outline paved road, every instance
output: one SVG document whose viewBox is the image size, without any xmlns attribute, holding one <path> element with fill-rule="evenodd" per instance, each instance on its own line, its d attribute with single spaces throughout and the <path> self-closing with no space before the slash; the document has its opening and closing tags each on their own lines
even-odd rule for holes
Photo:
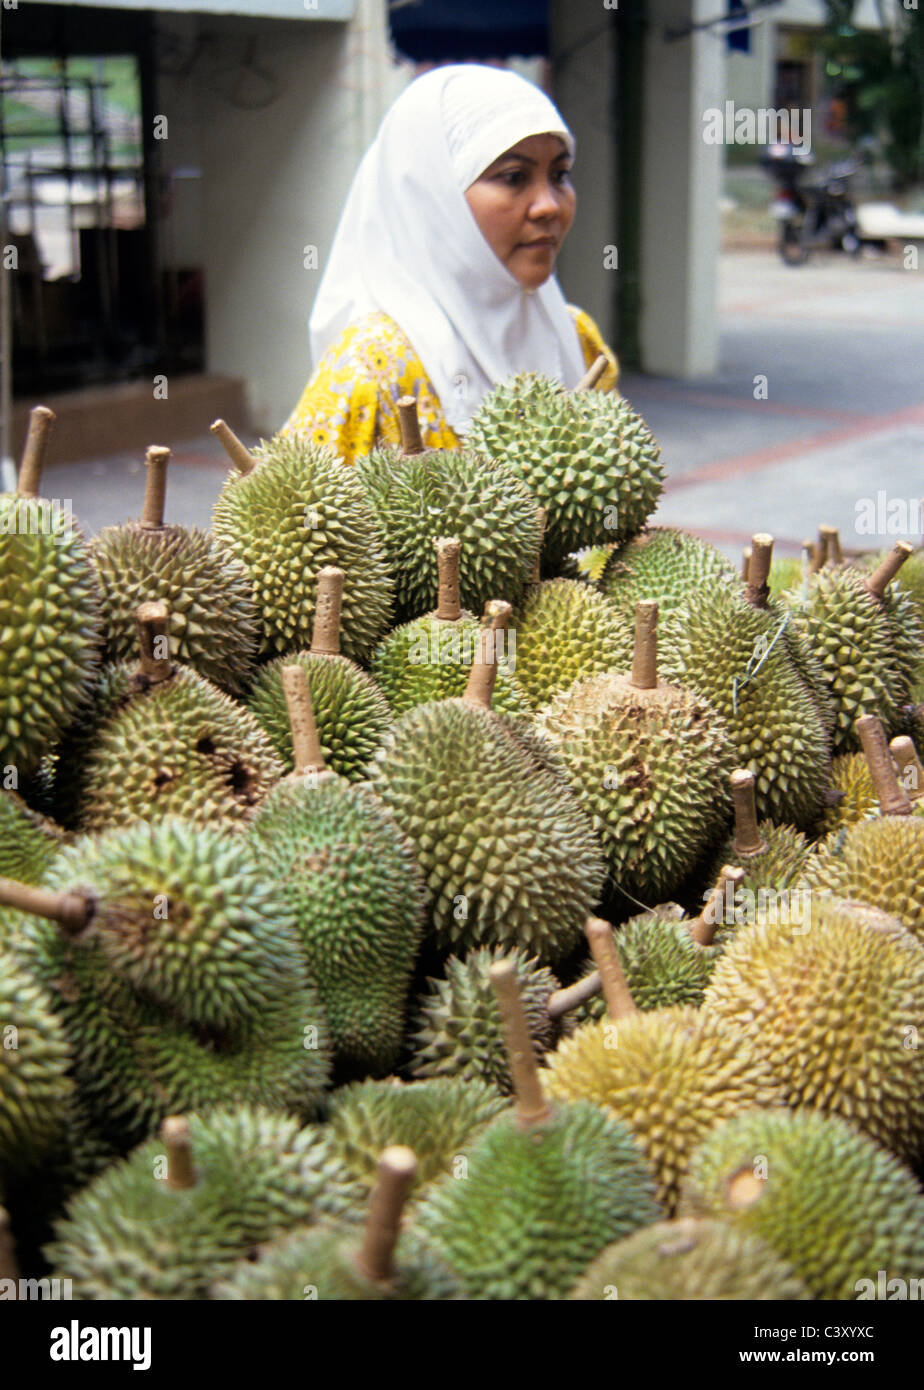
<svg viewBox="0 0 924 1390">
<path fill-rule="evenodd" d="M 701 384 L 627 375 L 623 388 L 660 440 L 669 480 L 657 519 L 695 529 L 734 555 L 755 530 L 770 531 L 782 552 L 798 553 L 799 543 L 823 521 L 841 526 L 846 546 L 880 546 L 901 538 L 920 540 L 913 530 L 870 536 L 856 533 L 857 507 L 884 492 L 882 512 L 898 521 L 902 499 L 909 521 L 924 487 L 924 258 L 919 270 L 904 269 L 900 258 L 877 262 L 831 258 L 788 269 L 768 252 L 739 252 L 723 255 L 720 268 L 721 362 L 718 376 Z M 90 529 L 138 514 L 143 486 L 141 458 L 119 454 L 109 459 L 48 469 L 48 495 L 72 498 L 77 514 Z M 226 467 L 220 447 L 209 437 L 176 444 L 168 492 L 167 519 L 206 526 Z M 755 399 L 755 377 L 766 377 L 766 399 Z"/>
</svg>

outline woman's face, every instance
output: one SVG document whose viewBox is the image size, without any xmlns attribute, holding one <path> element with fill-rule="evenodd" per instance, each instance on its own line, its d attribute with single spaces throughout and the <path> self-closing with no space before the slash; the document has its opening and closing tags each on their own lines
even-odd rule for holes
<svg viewBox="0 0 924 1390">
<path fill-rule="evenodd" d="M 577 198 L 569 177 L 572 160 L 563 141 L 557 135 L 545 134 L 526 138 L 500 155 L 464 193 L 483 236 L 503 264 L 525 289 L 536 290 L 553 274 L 558 251 L 573 221 Z"/>
</svg>

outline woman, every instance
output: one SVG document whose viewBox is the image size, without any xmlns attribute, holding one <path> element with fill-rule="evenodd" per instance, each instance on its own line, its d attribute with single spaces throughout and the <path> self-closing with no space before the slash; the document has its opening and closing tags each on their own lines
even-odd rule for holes
<svg viewBox="0 0 924 1390">
<path fill-rule="evenodd" d="M 613 389 L 619 368 L 590 317 L 567 304 L 554 277 L 555 258 L 575 214 L 575 194 L 569 178 L 575 143 L 556 108 L 538 88 L 509 71 L 474 64 L 439 67 L 413 81 L 393 104 L 354 179 L 310 318 L 309 336 L 317 368 L 282 433 L 301 433 L 331 446 L 349 463 L 380 442 L 400 442 L 397 402 L 402 395 L 416 395 L 424 444 L 431 447 L 458 447 L 483 396 L 498 382 L 524 369 L 548 374 L 572 388 L 601 351 L 609 361 L 597 389 Z"/>
</svg>

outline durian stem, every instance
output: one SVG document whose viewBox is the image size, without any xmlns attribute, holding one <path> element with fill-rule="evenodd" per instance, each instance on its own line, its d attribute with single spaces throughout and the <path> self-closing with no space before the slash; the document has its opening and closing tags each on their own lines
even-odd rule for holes
<svg viewBox="0 0 924 1390">
<path fill-rule="evenodd" d="M 417 1159 L 410 1147 L 395 1145 L 383 1150 L 378 1163 L 377 1179 L 370 1201 L 362 1245 L 355 1261 L 360 1273 L 373 1282 L 384 1283 L 392 1280 L 394 1273 L 394 1251 L 400 1234 L 402 1213 L 417 1171 Z"/>
<path fill-rule="evenodd" d="M 891 740 L 889 748 L 897 768 L 900 785 L 904 788 L 912 802 L 924 797 L 924 767 L 919 760 L 913 740 L 907 736 L 898 736 Z"/>
<path fill-rule="evenodd" d="M 704 947 L 712 944 L 718 924 L 723 918 L 723 909 L 727 906 L 734 906 L 734 898 L 745 877 L 744 871 L 741 867 L 725 865 L 721 868 L 718 880 L 707 901 L 701 914 L 688 922 L 688 931 L 693 941 Z"/>
<path fill-rule="evenodd" d="M 867 714 L 859 717 L 855 722 L 855 727 L 860 738 L 882 815 L 908 815 L 913 812 L 909 797 L 898 781 L 884 730 L 880 720 L 875 715 Z"/>
<path fill-rule="evenodd" d="M 752 548 L 749 546 L 745 546 L 742 551 L 741 579 L 746 584 L 748 581 L 749 571 L 752 554 Z"/>
<path fill-rule="evenodd" d="M 323 566 L 316 575 L 317 589 L 310 650 L 314 655 L 339 655 L 342 599 L 345 575 L 343 570 L 335 566 Z"/>
<path fill-rule="evenodd" d="M 816 546 L 816 553 L 817 569 L 821 570 L 828 564 L 829 558 L 829 538 L 824 527 L 820 526 Z"/>
<path fill-rule="evenodd" d="M 805 556 L 807 556 L 807 564 L 809 573 L 813 574 L 817 573 L 820 568 L 820 549 L 812 539 L 805 539 L 802 543 L 802 549 Z"/>
<path fill-rule="evenodd" d="M 889 584 L 913 552 L 913 547 L 905 542 L 897 542 L 866 582 L 867 589 L 879 600 L 883 599 Z"/>
<path fill-rule="evenodd" d="M 56 417 L 54 412 L 46 406 L 37 405 L 30 411 L 28 431 L 18 474 L 17 495 L 24 498 L 35 498 L 39 496 L 49 436 Z"/>
<path fill-rule="evenodd" d="M 497 632 L 504 630 L 513 610 L 510 604 L 500 600 L 490 600 L 484 613 L 490 618 L 489 625 L 483 626 L 476 635 L 476 652 L 462 700 L 468 705 L 480 709 L 490 710 L 492 697 L 497 673 Z"/>
<path fill-rule="evenodd" d="M 281 677 L 292 734 L 294 770 L 299 777 L 312 770 L 321 773 L 325 767 L 311 699 L 309 683 L 305 669 L 298 664 L 282 667 Z"/>
<path fill-rule="evenodd" d="M 593 389 L 607 368 L 607 357 L 601 353 L 596 358 L 574 389 L 576 391 L 588 390 Z"/>
<path fill-rule="evenodd" d="M 602 979 L 599 971 L 595 970 L 571 986 L 554 991 L 548 998 L 546 1008 L 548 1014 L 551 1019 L 558 1019 L 600 993 L 602 989 Z"/>
<path fill-rule="evenodd" d="M 733 801 L 735 826 L 734 845 L 737 855 L 745 857 L 751 857 L 766 850 L 767 843 L 760 834 L 756 812 L 755 789 L 755 776 L 749 769 L 738 769 L 732 772 L 729 779 Z"/>
<path fill-rule="evenodd" d="M 56 891 L 0 877 L 0 904 L 8 906 L 55 922 L 69 933 L 77 933 L 87 925 L 93 913 L 93 903 L 90 897 L 82 894 Z"/>
<path fill-rule="evenodd" d="M 162 529 L 164 522 L 167 473 L 167 468 L 171 453 L 170 449 L 164 446 L 151 445 L 147 450 L 145 459 L 146 467 L 145 494 L 141 525 L 145 529 Z"/>
<path fill-rule="evenodd" d="M 657 639 L 658 603 L 652 600 L 636 602 L 633 662 L 631 680 L 632 685 L 641 689 L 655 689 L 658 683 L 657 662 Z"/>
<path fill-rule="evenodd" d="M 540 506 L 537 510 L 539 522 L 539 536 L 537 549 L 530 578 L 530 584 L 535 585 L 541 583 L 541 562 L 543 542 L 548 520 L 548 509 Z"/>
<path fill-rule="evenodd" d="M 254 470 L 257 461 L 223 419 L 217 419 L 210 427 L 210 431 L 216 436 L 228 455 L 232 463 L 243 476 Z"/>
<path fill-rule="evenodd" d="M 169 657 L 169 642 L 168 635 L 169 609 L 163 600 L 143 602 L 136 610 L 136 619 L 138 623 L 141 653 L 140 664 L 140 673 L 152 683 L 158 683 L 170 678 L 173 669 Z M 163 651 L 167 655 L 158 655 L 158 650 Z"/>
<path fill-rule="evenodd" d="M 460 598 L 460 581 L 459 572 L 461 552 L 461 542 L 458 538 L 447 537 L 434 540 L 437 558 L 438 580 L 438 599 L 435 614 L 437 619 L 452 622 L 458 621 L 462 614 Z"/>
<path fill-rule="evenodd" d="M 171 1189 L 178 1190 L 190 1189 L 196 1185 L 197 1179 L 194 1166 L 191 1139 L 188 1122 L 185 1116 L 170 1116 L 164 1119 L 161 1130 L 161 1137 L 167 1151 L 167 1184 Z"/>
<path fill-rule="evenodd" d="M 826 553 L 826 563 L 833 565 L 843 565 L 843 555 L 839 532 L 838 528 L 832 525 L 819 525 L 819 535 L 824 541 Z"/>
<path fill-rule="evenodd" d="M 402 443 L 402 453 L 406 456 L 414 455 L 424 452 L 424 446 L 421 434 L 417 410 L 417 401 L 415 396 L 408 395 L 400 398 L 397 402 Z"/>
<path fill-rule="evenodd" d="M 773 537 L 765 533 L 757 533 L 752 538 L 752 551 L 749 567 L 745 595 L 749 603 L 756 608 L 766 608 L 770 591 L 767 581 L 772 562 Z"/>
<path fill-rule="evenodd" d="M 497 962 L 490 967 L 489 976 L 496 995 L 503 1028 L 510 1069 L 516 1100 L 517 1116 L 521 1125 L 530 1126 L 542 1123 L 551 1115 L 551 1109 L 543 1092 L 533 1044 L 518 988 L 514 961 L 508 959 Z"/>
<path fill-rule="evenodd" d="M 0 1279 L 9 1279 L 15 1281 L 18 1289 L 18 1281 L 20 1277 L 20 1272 L 15 1250 L 15 1243 L 12 1233 L 9 1215 L 4 1207 L 0 1205 Z"/>
<path fill-rule="evenodd" d="M 615 1021 L 639 1012 L 630 992 L 615 943 L 611 924 L 602 919 L 591 917 L 585 922 L 585 931 L 594 960 L 601 977 L 603 993 L 609 1018 Z"/>
</svg>

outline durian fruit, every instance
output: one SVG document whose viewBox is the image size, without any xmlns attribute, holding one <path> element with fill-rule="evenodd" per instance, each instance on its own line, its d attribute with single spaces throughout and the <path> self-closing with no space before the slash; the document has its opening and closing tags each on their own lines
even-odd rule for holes
<svg viewBox="0 0 924 1390">
<path fill-rule="evenodd" d="M 607 1248 L 588 1268 L 569 1297 L 577 1301 L 617 1300 L 622 1301 L 791 1301 L 808 1300 L 812 1297 L 788 1264 L 758 1238 L 720 1220 L 687 1218 L 649 1225 Z"/>
<path fill-rule="evenodd" d="M 611 883 L 624 894 L 645 904 L 661 901 L 677 888 L 695 862 L 721 832 L 728 809 L 726 782 L 735 754 L 724 723 L 703 698 L 659 681 L 657 665 L 657 603 L 649 601 L 637 604 L 635 650 L 630 677 L 604 673 L 578 682 L 559 694 L 536 716 L 536 728 L 556 745 L 565 763 L 572 787 L 591 819 L 605 850 Z"/>
<path fill-rule="evenodd" d="M 467 446 L 511 466 L 549 516 L 542 549 L 543 571 L 551 574 L 566 555 L 583 547 L 627 540 L 642 528 L 655 508 L 664 484 L 659 447 L 641 417 L 620 397 L 590 389 L 569 392 L 547 377 L 524 372 L 497 386 L 483 398 L 466 439 Z"/>
<path fill-rule="evenodd" d="M 825 808 L 817 826 L 817 833 L 822 836 L 868 818 L 878 812 L 878 801 L 864 752 L 841 754 L 834 758 L 831 765 L 831 791 L 836 794 Z"/>
<path fill-rule="evenodd" d="M 88 698 L 99 661 L 100 622 L 98 590 L 86 545 L 73 516 L 39 496 L 47 436 L 55 417 L 45 406 L 33 408 L 16 493 L 0 493 L 0 770 L 14 768 L 20 783 L 36 771 L 45 752 L 56 742 Z"/>
<path fill-rule="evenodd" d="M 370 664 L 370 673 L 378 683 L 395 716 L 429 701 L 463 696 L 483 625 L 490 621 L 487 613 L 483 624 L 460 606 L 458 567 L 462 544 L 455 537 L 441 537 L 434 542 L 438 573 L 438 601 L 435 610 L 395 629 L 380 643 Z M 513 674 L 504 639 L 496 639 L 502 648 L 495 652 L 498 668 L 491 707 L 508 715 L 529 716 L 531 709 Z"/>
<path fill-rule="evenodd" d="M 755 924 L 741 931 L 719 960 L 705 995 L 704 1008 L 732 1030 L 742 1028 L 782 1089 L 787 1105 L 838 1114 L 909 1162 L 924 1151 L 924 1053 L 917 1046 L 917 1034 L 924 1011 L 924 946 L 888 916 L 805 893 L 791 894 L 788 906 L 778 908 L 775 921 Z"/>
<path fill-rule="evenodd" d="M 415 1201 L 436 1179 L 454 1171 L 458 1155 L 466 1150 L 491 1120 L 508 1108 L 508 1099 L 485 1081 L 455 1077 L 443 1077 L 406 1083 L 394 1078 L 356 1082 L 338 1088 L 333 1094 L 323 1135 L 365 1195 L 372 1192 L 381 1151 L 391 1145 L 404 1145 L 414 1150 L 417 1164 L 411 1191 Z"/>
<path fill-rule="evenodd" d="M 423 928 L 424 892 L 412 848 L 375 797 L 325 770 L 305 669 L 296 664 L 281 671 L 290 712 L 296 774 L 283 780 L 264 802 L 251 829 L 251 842 L 258 860 L 285 894 L 306 954 L 309 972 L 323 1004 L 340 1073 L 384 1075 L 396 1064 L 403 1040 L 406 1002 Z"/>
<path fill-rule="evenodd" d="M 90 545 L 91 554 L 101 594 L 105 644 L 104 660 L 115 663 L 133 656 L 137 640 L 136 609 L 144 601 L 165 600 L 169 611 L 169 658 L 190 666 L 231 695 L 240 695 L 250 683 L 259 637 L 259 620 L 246 570 L 208 531 L 163 523 L 169 449 L 153 445 L 146 452 L 146 484 L 143 514 L 140 521 L 102 528 Z"/>
<path fill-rule="evenodd" d="M 772 537 L 755 536 L 751 581 L 741 594 L 729 587 L 692 595 L 662 623 L 662 667 L 664 678 L 698 693 L 725 720 L 736 748 L 738 765 L 754 772 L 758 816 L 802 829 L 812 825 L 821 811 L 829 779 L 830 754 L 826 712 L 819 705 L 819 693 L 809 677 L 810 653 L 804 648 L 794 661 L 794 648 L 805 646 L 795 633 L 787 644 L 788 621 L 767 605 L 766 577 L 772 557 Z"/>
<path fill-rule="evenodd" d="M 431 933 L 439 949 L 457 953 L 482 945 L 505 944 L 522 947 L 549 965 L 568 954 L 580 939 L 581 924 L 598 897 L 604 880 L 601 854 L 587 815 L 557 774 L 531 756 L 502 717 L 491 712 L 490 703 L 497 668 L 481 649 L 471 669 L 465 697 L 417 706 L 399 719 L 370 767 L 369 782 L 413 845 L 426 887 Z"/>
<path fill-rule="evenodd" d="M 324 1222 L 304 1230 L 298 1230 L 258 1248 L 256 1260 L 243 1259 L 211 1294 L 218 1300 L 258 1300 L 435 1301 L 458 1297 L 457 1279 L 414 1228 L 402 1230 L 402 1212 L 417 1164 L 412 1149 L 394 1145 L 383 1151 L 378 1163 L 378 1178 L 363 1231 L 345 1223 Z"/>
<path fill-rule="evenodd" d="M 610 554 L 600 582 L 601 591 L 631 620 L 638 600 L 657 599 L 662 616 L 676 608 L 692 590 L 698 592 L 718 586 L 736 586 L 735 568 L 717 548 L 682 530 L 673 527 L 651 526 Z"/>
<path fill-rule="evenodd" d="M 330 1077 L 331 1052 L 327 1026 L 285 896 L 264 872 L 243 837 L 230 836 L 221 828 L 192 827 L 178 820 L 121 828 L 81 840 L 61 852 L 40 888 L 0 881 L 0 900 L 22 912 L 13 939 L 16 953 L 50 995 L 72 1049 L 79 1096 L 103 1135 L 118 1144 L 138 1141 L 170 1112 L 241 1101 L 308 1115 L 317 1108 Z"/>
<path fill-rule="evenodd" d="M 262 656 L 269 657 L 297 650 L 309 644 L 316 600 L 318 571 L 327 565 L 341 568 L 345 575 L 342 605 L 342 648 L 344 655 L 358 662 L 366 661 L 390 622 L 393 586 L 383 535 L 370 502 L 354 470 L 345 468 L 332 450 L 293 436 L 278 436 L 263 444 L 254 458 L 221 420 L 211 426 L 228 452 L 238 472 L 229 476 L 214 506 L 212 523 L 215 536 L 240 560 L 249 576 L 262 625 Z"/>
<path fill-rule="evenodd" d="M 924 1266 L 924 1195 L 912 1173 L 897 1159 L 839 1117 L 806 1110 L 775 1109 L 743 1113 L 714 1129 L 691 1158 L 681 1200 L 681 1216 L 716 1218 L 762 1240 L 784 1260 L 816 1299 L 855 1300 L 875 1284 L 879 1270 L 907 1279 Z"/>
<path fill-rule="evenodd" d="M 106 669 L 91 717 L 62 752 L 59 786 L 62 811 L 83 831 L 94 832 L 123 824 L 174 815 L 206 825 L 218 820 L 241 824 L 251 820 L 258 804 L 284 771 L 265 733 L 252 714 L 190 668 L 175 666 L 159 652 L 165 647 L 169 618 L 165 603 L 142 604 L 138 611 L 141 647 L 141 663 L 125 663 Z"/>
<path fill-rule="evenodd" d="M 626 1128 L 592 1103 L 551 1104 L 544 1095 L 516 985 L 513 962 L 497 962 L 491 969 L 504 1021 L 516 1097 L 516 1108 L 497 1117 L 469 1148 L 457 1175 L 445 1177 L 422 1201 L 416 1220 L 459 1276 L 464 1297 L 477 1300 L 564 1299 L 584 1269 L 607 1245 L 660 1216 L 650 1172 Z"/>
<path fill-rule="evenodd" d="M 344 574 L 338 567 L 326 566 L 319 570 L 311 648 L 274 659 L 261 668 L 248 699 L 249 708 L 267 734 L 289 772 L 293 767 L 292 739 L 281 671 L 287 666 L 298 665 L 305 671 L 310 690 L 313 712 L 325 762 L 332 771 L 352 781 L 362 780 L 367 764 L 376 751 L 393 719 L 384 695 L 377 682 L 352 661 L 340 655 L 340 621 Z"/>
<path fill-rule="evenodd" d="M 0 945 L 0 1181 L 6 1183 L 12 1176 L 42 1163 L 64 1130 L 74 1086 L 69 1076 L 70 1052 L 64 1028 L 53 1010 L 53 1001 L 8 945 Z"/>
<path fill-rule="evenodd" d="M 55 1239 L 46 1252 L 55 1276 L 73 1280 L 73 1296 L 79 1300 L 198 1299 L 257 1244 L 322 1217 L 347 1215 L 357 1207 L 358 1195 L 345 1170 L 311 1128 L 300 1131 L 297 1120 L 254 1106 L 243 1105 L 199 1114 L 165 1117 L 161 1132 L 104 1172 L 73 1198 L 55 1228 Z"/>
<path fill-rule="evenodd" d="M 15 792 L 0 790 L 0 876 L 34 884 L 39 883 L 64 841 L 64 834 L 58 826 L 31 810 Z"/>
<path fill-rule="evenodd" d="M 432 563 L 432 544 L 441 537 L 458 537 L 462 547 L 459 570 L 459 597 L 463 606 L 478 613 L 489 599 L 501 597 L 515 603 L 528 580 L 542 539 L 536 500 L 516 470 L 496 461 L 466 444 L 456 449 L 424 449 L 421 439 L 414 397 L 403 397 L 398 403 L 403 448 L 378 447 L 356 462 L 356 474 L 367 494 L 383 536 L 389 566 L 395 578 L 395 607 L 399 623 L 435 608 L 438 600 L 437 578 Z"/>
<path fill-rule="evenodd" d="M 761 910 L 761 899 L 772 902 L 774 896 L 789 889 L 796 883 L 811 851 L 811 844 L 803 833 L 790 826 L 757 819 L 755 795 L 755 774 L 748 769 L 739 768 L 732 772 L 729 778 L 735 821 L 733 833 L 717 854 L 710 877 L 713 882 L 722 863 L 734 863 L 745 871 L 739 888 L 746 895 L 745 910 Z"/>
<path fill-rule="evenodd" d="M 672 1215 L 690 1153 L 715 1124 L 741 1110 L 782 1103 L 781 1089 L 758 1049 L 751 1047 L 746 1033 L 689 1006 L 645 1012 L 639 1011 L 628 989 L 608 923 L 591 918 L 587 932 L 603 982 L 608 1017 L 577 1030 L 549 1056 L 546 1085 L 551 1097 L 568 1101 L 586 1100 L 601 1106 L 627 1126 L 657 1175 L 659 1200 Z"/>
<path fill-rule="evenodd" d="M 818 844 L 818 851 L 810 857 L 797 888 L 811 891 L 812 896 L 832 896 L 868 904 L 899 920 L 918 940 L 924 942 L 924 822 L 918 817 L 886 816 L 879 819 L 863 822 L 834 833 Z"/>
<path fill-rule="evenodd" d="M 542 582 L 531 589 L 512 624 L 516 634 L 516 681 L 532 708 L 536 709 L 548 702 L 555 693 L 569 687 L 576 681 L 601 673 L 625 668 L 631 661 L 631 629 L 627 620 L 620 615 L 603 595 L 576 580 L 559 578 Z"/>
<path fill-rule="evenodd" d="M 499 947 L 472 951 L 462 959 L 451 956 L 445 963 L 445 978 L 427 980 L 427 992 L 418 1000 L 416 1025 L 410 1039 L 414 1054 L 409 1068 L 416 1079 L 445 1076 L 480 1077 L 508 1095 L 513 1087 L 504 1039 L 502 1021 L 490 975 L 490 967 L 504 957 L 512 962 L 532 1044 L 538 1060 L 556 1044 L 567 1023 L 567 1011 L 582 1002 L 587 990 L 600 991 L 599 977 L 583 990 L 562 989 L 554 973 L 522 949 Z"/>
</svg>

